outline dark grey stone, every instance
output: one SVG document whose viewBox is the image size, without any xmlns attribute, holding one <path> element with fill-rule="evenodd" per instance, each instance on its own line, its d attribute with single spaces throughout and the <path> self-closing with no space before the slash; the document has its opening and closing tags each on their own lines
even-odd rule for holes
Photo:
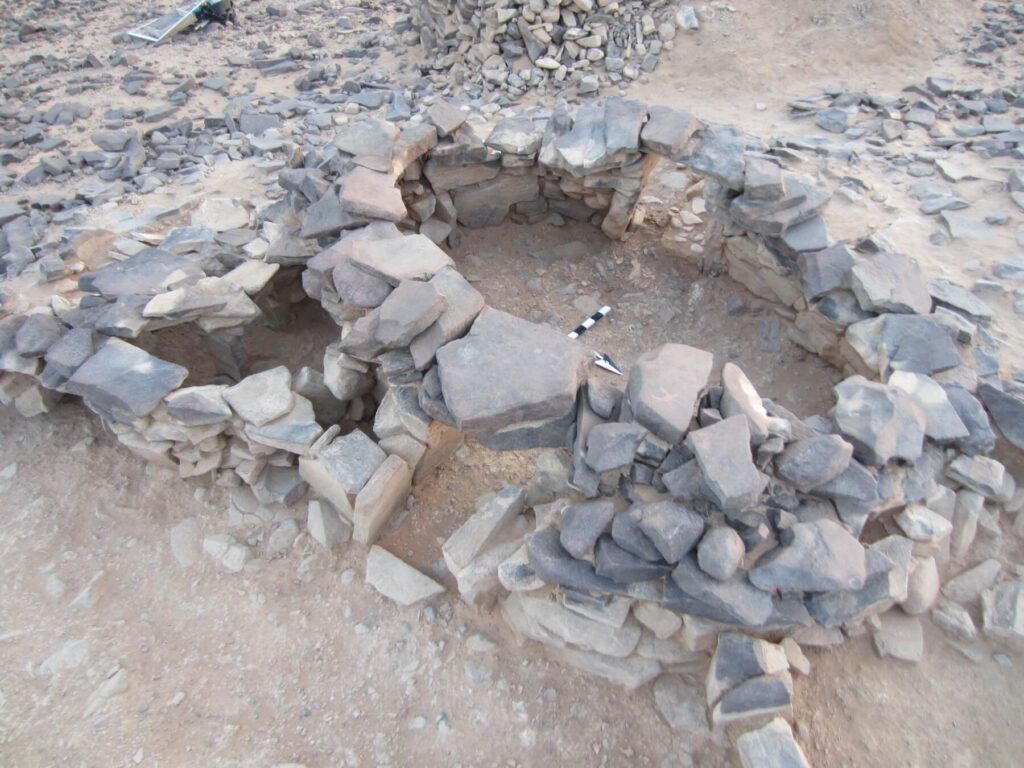
<svg viewBox="0 0 1024 768">
<path fill-rule="evenodd" d="M 408 280 L 400 283 L 380 305 L 375 333 L 377 340 L 386 348 L 407 347 L 411 341 L 438 319 L 446 308 L 446 303 L 431 283 L 419 281 Z"/>
<path fill-rule="evenodd" d="M 761 150 L 760 142 L 752 139 L 735 128 L 724 126 L 708 126 L 699 132 L 697 145 L 692 155 L 684 159 L 691 168 L 710 177 L 728 189 L 739 191 L 743 189 L 744 175 L 744 154 L 748 149 Z M 652 108 L 652 122 L 656 111 Z"/>
<path fill-rule="evenodd" d="M 43 356 L 61 337 L 66 329 L 57 318 L 50 314 L 34 313 L 26 316 L 25 321 L 18 330 L 15 337 L 15 349 L 22 357 L 35 358 Z"/>
<path fill-rule="evenodd" d="M 633 461 L 637 447 L 647 431 L 644 427 L 634 423 L 618 422 L 597 424 L 591 431 L 587 440 L 586 462 L 596 472 L 601 473 L 630 466 Z"/>
<path fill-rule="evenodd" d="M 978 322 L 987 323 L 992 319 L 993 313 L 991 307 L 964 287 L 952 281 L 946 279 L 930 280 L 929 287 L 931 296 L 938 305 L 947 307 L 963 314 Z"/>
<path fill-rule="evenodd" d="M 605 101 L 604 114 L 606 151 L 610 154 L 627 153 L 634 153 L 639 150 L 641 129 L 644 125 L 648 115 L 648 108 L 643 102 L 616 97 L 610 97 Z"/>
<path fill-rule="evenodd" d="M 852 268 L 850 279 L 851 287 L 863 309 L 879 313 L 888 312 L 904 314 L 928 314 L 931 310 L 932 301 L 927 280 L 916 261 L 900 254 L 883 252 L 859 258 Z"/>
<path fill-rule="evenodd" d="M 559 539 L 559 532 L 552 528 L 546 528 L 527 536 L 525 540 L 529 564 L 539 578 L 547 583 L 587 592 L 603 592 L 614 593 L 621 590 L 621 585 L 609 579 L 597 575 L 592 565 L 587 562 L 575 559 L 562 548 Z"/>
<path fill-rule="evenodd" d="M 698 564 L 702 571 L 718 581 L 725 581 L 733 577 L 741 565 L 746 552 L 743 540 L 735 530 L 725 525 L 711 527 L 703 537 L 698 545 L 697 556 Z"/>
<path fill-rule="evenodd" d="M 699 514 L 681 504 L 670 501 L 658 501 L 644 504 L 636 508 L 640 510 L 640 529 L 656 548 L 666 562 L 675 564 L 694 548 L 704 532 L 704 520 Z"/>
<path fill-rule="evenodd" d="M 651 540 L 644 534 L 641 527 L 644 505 L 638 504 L 615 515 L 612 525 L 612 537 L 617 544 L 627 551 L 647 561 L 654 562 L 661 560 L 661 553 Z"/>
<path fill-rule="evenodd" d="M 676 567 L 667 583 L 663 606 L 680 613 L 693 615 L 724 624 L 757 627 L 764 625 L 772 616 L 774 608 L 771 596 L 750 584 L 745 575 L 738 575 L 728 581 L 718 581 L 705 574 L 698 566 L 696 556 L 692 554 L 683 559 Z"/>
<path fill-rule="evenodd" d="M 893 593 L 891 573 L 896 566 L 888 556 L 879 550 L 870 548 L 865 551 L 865 579 L 862 588 L 855 590 L 835 590 L 807 596 L 805 603 L 810 614 L 822 627 L 831 628 L 856 621 L 870 611 L 890 605 L 899 595 Z M 905 558 L 905 568 L 909 567 L 913 543 L 908 539 L 894 536 L 889 538 L 902 541 Z M 899 555 L 893 550 L 894 557 Z"/>
<path fill-rule="evenodd" d="M 735 221 L 743 228 L 767 237 L 779 237 L 789 229 L 809 220 L 829 201 L 829 194 L 823 189 L 797 181 L 794 176 L 785 176 L 786 196 L 776 201 L 761 201 L 749 199 L 744 193 L 733 199 L 729 206 L 729 211 Z"/>
<path fill-rule="evenodd" d="M 805 297 L 810 302 L 835 290 L 849 288 L 850 273 L 854 263 L 854 258 L 848 246 L 843 242 L 839 242 L 824 250 L 801 254 L 797 260 L 797 267 Z"/>
<path fill-rule="evenodd" d="M 179 389 L 166 397 L 165 402 L 169 414 L 187 426 L 200 426 L 218 423 L 231 418 L 232 412 L 222 395 L 227 386 L 207 385 Z"/>
<path fill-rule="evenodd" d="M 565 509 L 560 525 L 560 544 L 573 558 L 582 559 L 589 557 L 593 552 L 596 541 L 607 528 L 615 515 L 614 504 L 608 500 L 593 500 L 570 506 Z"/>
<path fill-rule="evenodd" d="M 693 452 L 700 467 L 705 486 L 719 508 L 728 513 L 740 512 L 755 503 L 764 489 L 767 481 L 754 465 L 750 447 L 750 431 L 747 418 L 742 415 L 736 415 L 712 426 L 691 432 L 687 438 L 687 444 Z"/>
<path fill-rule="evenodd" d="M 571 422 L 575 409 L 577 392 L 584 379 L 589 356 L 585 348 L 550 327 L 536 325 L 490 308 L 485 308 L 477 318 L 467 336 L 442 346 L 436 353 L 444 400 L 461 430 L 478 437 L 484 437 L 523 422 L 557 420 L 568 416 Z"/>
<path fill-rule="evenodd" d="M 987 382 L 982 382 L 979 386 L 978 392 L 980 397 L 1000 432 L 1011 444 L 1020 449 L 1024 449 L 1024 400 L 1003 391 L 997 387 Z"/>
<path fill-rule="evenodd" d="M 166 395 L 179 386 L 188 374 L 187 369 L 164 361 L 128 343 L 113 338 L 75 371 L 65 385 L 65 392 L 81 396 L 99 408 L 115 415 L 145 416 L 152 412 Z"/>
<path fill-rule="evenodd" d="M 680 344 L 665 344 L 640 356 L 630 370 L 626 394 L 632 413 L 632 418 L 662 439 L 673 445 L 679 443 L 688 430 L 700 398 L 706 389 L 713 365 L 713 354 Z"/>
<path fill-rule="evenodd" d="M 687 111 L 663 106 L 651 106 L 649 112 L 649 117 L 641 132 L 641 142 L 645 149 L 669 158 L 675 159 L 683 149 L 699 125 L 697 119 Z"/>
<path fill-rule="evenodd" d="M 110 297 L 133 295 L 154 295 L 164 291 L 167 279 L 174 273 L 182 272 L 182 278 L 177 283 L 196 281 L 206 276 L 202 269 L 190 259 L 158 248 L 145 248 L 137 254 L 119 262 L 112 263 L 92 272 L 81 275 L 78 281 L 79 288 L 88 293 L 95 293 Z"/>
<path fill-rule="evenodd" d="M 925 417 L 905 392 L 896 388 L 869 381 L 861 376 L 852 376 L 834 387 L 838 402 L 833 413 L 833 419 L 839 432 L 854 446 L 854 457 L 866 464 L 881 466 L 894 459 L 913 462 L 921 455 L 924 439 Z"/>
<path fill-rule="evenodd" d="M 41 375 L 44 385 L 61 384 L 75 372 L 94 353 L 94 332 L 86 328 L 77 328 L 68 331 L 55 343 L 47 350 L 44 360 L 46 364 Z"/>
<path fill-rule="evenodd" d="M 651 562 L 636 556 L 617 545 L 611 537 L 603 536 L 597 541 L 595 563 L 595 572 L 599 576 L 611 579 L 622 584 L 628 584 L 639 581 L 654 581 L 664 578 L 672 570 L 669 565 Z"/>
<path fill-rule="evenodd" d="M 766 590 L 821 592 L 836 590 L 857 590 L 863 587 L 866 576 L 864 548 L 844 527 L 827 519 L 812 522 L 798 523 L 781 532 L 781 545 L 763 556 L 749 574 L 750 581 L 757 587 Z"/>
<path fill-rule="evenodd" d="M 783 478 L 791 483 L 800 491 L 805 493 L 834 479 L 844 472 L 849 465 L 853 452 L 853 446 L 837 435 L 822 435 L 789 444 L 775 462 L 776 471 Z"/>
</svg>

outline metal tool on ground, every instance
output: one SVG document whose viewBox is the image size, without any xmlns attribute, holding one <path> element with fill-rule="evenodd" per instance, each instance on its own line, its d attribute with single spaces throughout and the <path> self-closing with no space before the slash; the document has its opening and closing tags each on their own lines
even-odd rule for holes
<svg viewBox="0 0 1024 768">
<path fill-rule="evenodd" d="M 224 21 L 234 18 L 233 0 L 200 0 L 193 4 L 179 7 L 161 17 L 150 20 L 127 32 L 129 36 L 149 42 L 158 43 L 193 26 L 202 27 L 210 21 Z"/>
<path fill-rule="evenodd" d="M 567 335 L 571 339 L 577 339 L 608 314 L 612 309 L 606 305 L 598 309 L 594 314 L 587 318 Z M 601 368 L 617 375 L 623 375 L 621 368 L 607 355 L 603 353 L 595 352 L 595 364 Z"/>
</svg>

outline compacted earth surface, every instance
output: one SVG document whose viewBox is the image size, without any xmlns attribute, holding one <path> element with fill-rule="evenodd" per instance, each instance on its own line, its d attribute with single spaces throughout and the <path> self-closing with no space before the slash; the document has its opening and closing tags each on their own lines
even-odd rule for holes
<svg viewBox="0 0 1024 768">
<path fill-rule="evenodd" d="M 537 451 L 494 453 L 470 440 L 415 492 L 378 543 L 449 588 L 426 604 L 402 608 L 364 584 L 365 547 L 351 543 L 327 551 L 305 533 L 274 537 L 281 520 L 245 527 L 229 513 L 229 491 L 203 479 L 184 480 L 129 453 L 76 400 L 32 420 L 0 408 L 0 764 L 15 766 L 172 766 L 571 765 L 732 766 L 738 760 L 725 733 L 702 738 L 671 729 L 659 713 L 650 685 L 631 692 L 553 661 L 537 643 L 519 643 L 500 617 L 464 606 L 440 556 L 440 545 L 470 515 L 480 494 L 532 478 Z M 461 272 L 495 308 L 568 331 L 604 304 L 612 309 L 585 337 L 625 371 L 643 351 L 668 341 L 694 345 L 742 366 L 759 392 L 802 416 L 828 411 L 841 373 L 789 340 L 777 314 L 727 277 L 702 273 L 703 208 L 652 187 L 671 208 L 669 227 L 643 226 L 619 244 L 584 222 L 513 223 L 464 232 L 458 245 L 447 249 Z M 935 74 L 992 88 L 1012 84 L 1021 72 L 1015 47 L 981 67 L 966 51 L 986 17 L 979 3 L 899 0 L 798 0 L 783 4 L 751 0 L 699 6 L 700 32 L 683 37 L 626 91 L 639 99 L 676 105 L 764 137 L 821 135 L 813 120 L 790 118 L 788 103 L 846 91 L 895 95 Z M 67 151 L 85 146 L 109 109 L 161 106 L 162 95 L 190 79 L 190 96 L 179 117 L 219 111 L 230 96 L 293 94 L 298 71 L 260 76 L 231 62 L 258 50 L 309 64 L 324 61 L 409 82 L 421 76 L 443 86 L 449 73 L 430 71 L 416 46 L 387 45 L 389 25 L 406 11 L 396 4 L 315 2 L 294 7 L 260 1 L 238 7 L 239 23 L 187 33 L 158 48 L 129 43 L 118 34 L 156 9 L 119 3 L 21 6 L 10 2 L 0 65 L 6 78 L 44 56 L 98 57 L 100 68 L 88 88 L 74 89 L 75 71 L 35 81 L 33 98 L 82 102 L 91 112 L 67 127 L 54 126 Z M 978 642 L 965 654 L 926 619 L 923 658 L 917 664 L 879 658 L 867 633 L 830 648 L 805 648 L 812 674 L 795 678 L 795 733 L 812 766 L 1014 766 L 1024 752 L 1023 658 Z M 859 192 L 835 198 L 826 215 L 832 237 L 861 237 L 880 230 L 933 276 L 971 282 L 1020 252 L 1019 209 L 1000 185 L 1016 158 L 962 159 L 967 170 L 957 182 L 938 174 L 990 229 L 985 238 L 957 238 L 919 209 L 906 169 L 928 154 L 929 138 L 924 132 L 907 134 L 892 155 L 826 156 L 807 151 L 808 170 Z M 207 195 L 268 202 L 256 161 L 238 161 L 164 184 L 154 192 L 97 202 L 82 225 L 105 226 L 155 208 L 193 205 Z M 251 327 L 243 344 L 248 367 L 312 365 L 338 329 L 319 307 L 306 301 L 279 328 Z M 1024 342 L 1011 285 L 987 289 L 1006 374 L 1024 362 Z M 227 532 L 259 549 L 241 573 L 230 574 L 171 534 L 184 529 L 201 536 Z M 208 375 L 193 337 L 169 332 L 160 339 L 162 357 L 187 363 L 197 381 Z M 120 87 L 131 72 L 150 74 L 150 96 Z M 1001 445 L 997 456 L 1022 481 L 1020 455 Z M 1021 563 L 1020 543 L 1007 529 L 1002 559 Z M 26 194 L 45 194 L 61 187 L 45 178 Z M 34 161 L 11 158 L 9 168 L 23 174 Z M 529 91 L 522 100 L 541 103 L 550 96 Z M 351 50 L 373 50 L 369 65 Z M 446 96 L 460 96 L 453 75 Z"/>
</svg>

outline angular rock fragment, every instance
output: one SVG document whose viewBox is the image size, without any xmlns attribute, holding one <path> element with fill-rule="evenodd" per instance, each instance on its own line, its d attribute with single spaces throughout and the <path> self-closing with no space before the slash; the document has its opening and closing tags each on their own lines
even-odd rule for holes
<svg viewBox="0 0 1024 768">
<path fill-rule="evenodd" d="M 717 581 L 727 581 L 735 575 L 741 564 L 746 552 L 743 540 L 737 532 L 728 526 L 721 525 L 710 528 L 701 540 L 697 550 L 697 559 L 700 569 Z"/>
<path fill-rule="evenodd" d="M 727 581 L 717 581 L 700 570 L 695 556 L 691 555 L 686 557 L 677 565 L 667 586 L 663 606 L 676 612 L 696 616 L 720 623 L 753 627 L 763 626 L 773 614 L 773 602 L 769 594 L 755 587 L 742 575 L 738 575 Z"/>
<path fill-rule="evenodd" d="M 849 467 L 853 452 L 853 446 L 837 435 L 821 435 L 793 442 L 780 454 L 775 463 L 776 470 L 779 475 L 790 482 L 800 491 L 805 493 L 824 485 L 838 478 Z"/>
<path fill-rule="evenodd" d="M 515 485 L 507 485 L 496 493 L 486 494 L 477 500 L 476 510 L 447 540 L 442 547 L 442 553 L 450 572 L 456 574 L 468 565 L 471 561 L 494 541 L 496 537 L 524 508 L 525 495 L 522 487 Z"/>
<path fill-rule="evenodd" d="M 1001 495 L 1004 486 L 1006 473 L 1004 465 L 993 459 L 983 456 L 958 456 L 946 467 L 946 476 L 990 499 L 997 498 Z"/>
<path fill-rule="evenodd" d="M 311 537 L 322 546 L 328 549 L 351 539 L 352 529 L 351 523 L 339 515 L 337 511 L 328 502 L 319 500 L 310 500 L 308 504 L 307 519 L 307 529 Z"/>
<path fill-rule="evenodd" d="M 840 433 L 853 444 L 855 457 L 861 462 L 881 466 L 894 459 L 913 462 L 921 455 L 925 430 L 925 417 L 904 390 L 869 381 L 861 376 L 852 376 L 835 387 L 838 401 L 833 414 L 833 419 Z"/>
<path fill-rule="evenodd" d="M 133 417 L 146 416 L 154 410 L 168 393 L 180 386 L 188 374 L 187 369 L 161 360 L 130 344 L 116 339 L 111 339 L 75 371 L 65 384 L 65 392 L 83 397 L 101 410 Z"/>
<path fill-rule="evenodd" d="M 406 347 L 417 336 L 424 331 L 441 316 L 447 304 L 430 282 L 407 280 L 400 283 L 380 305 L 375 333 L 377 340 L 387 348 Z"/>
<path fill-rule="evenodd" d="M 851 270 L 850 285 L 863 309 L 879 313 L 885 312 L 927 315 L 931 310 L 932 301 L 927 280 L 916 261 L 900 254 L 883 252 L 858 259 Z"/>
<path fill-rule="evenodd" d="M 987 382 L 983 382 L 979 385 L 978 392 L 980 397 L 1000 432 L 1011 444 L 1020 449 L 1024 449 L 1024 400 L 1001 390 Z"/>
<path fill-rule="evenodd" d="M 680 442 L 688 430 L 695 413 L 697 404 L 708 383 L 713 365 L 713 357 L 710 353 L 680 344 L 665 344 L 638 357 L 630 372 L 626 394 L 635 420 L 662 439 L 674 445 Z"/>
<path fill-rule="evenodd" d="M 903 370 L 929 375 L 958 366 L 963 362 L 950 332 L 937 315 L 915 315 L 885 314 L 878 317 L 853 323 L 846 329 L 845 339 L 867 367 L 877 372 L 881 378 L 886 379 L 892 371 Z"/>
<path fill-rule="evenodd" d="M 915 541 L 926 543 L 936 543 L 949 536 L 952 531 L 952 524 L 943 516 L 919 504 L 910 504 L 898 515 L 894 519 L 906 536 Z"/>
<path fill-rule="evenodd" d="M 384 596 L 404 606 L 408 606 L 445 592 L 444 587 L 379 546 L 372 546 L 369 551 L 366 563 L 366 582 Z"/>
<path fill-rule="evenodd" d="M 773 643 L 738 632 L 723 632 L 719 637 L 706 677 L 706 692 L 708 706 L 712 706 L 720 700 L 723 694 L 744 682 L 752 678 L 784 672 L 789 666 L 785 651 L 782 647 Z"/>
<path fill-rule="evenodd" d="M 397 222 L 401 221 L 408 215 L 401 193 L 388 174 L 378 172 L 362 167 L 356 167 L 338 179 L 341 186 L 339 199 L 342 210 L 359 217 Z"/>
<path fill-rule="evenodd" d="M 748 732 L 739 737 L 736 742 L 742 768 L 810 768 L 810 764 L 793 736 L 792 729 L 785 719 L 777 717 L 762 728 Z"/>
<path fill-rule="evenodd" d="M 560 526 L 560 543 L 573 558 L 582 559 L 590 556 L 598 539 L 611 523 L 615 514 L 614 503 L 609 500 L 592 500 L 569 506 L 564 511 Z"/>
<path fill-rule="evenodd" d="M 1024 641 L 1024 581 L 1010 581 L 1000 585 L 982 594 L 983 632 L 992 639 L 1010 642 L 1019 649 Z"/>
<path fill-rule="evenodd" d="M 232 412 L 222 396 L 227 387 L 215 385 L 207 385 L 179 389 L 167 396 L 164 401 L 169 414 L 188 426 L 199 426 L 215 424 L 231 418 Z"/>
<path fill-rule="evenodd" d="M 625 550 L 643 559 L 653 562 L 661 561 L 661 554 L 659 550 L 643 531 L 641 527 L 645 505 L 637 504 L 629 509 L 619 513 L 614 517 L 612 525 L 612 536 L 614 541 Z"/>
<path fill-rule="evenodd" d="M 460 430 L 477 437 L 487 438 L 506 428 L 565 420 L 561 433 L 538 432 L 535 437 L 528 436 L 515 447 L 552 447 L 564 444 L 565 431 L 574 415 L 577 392 L 584 379 L 588 357 L 586 349 L 550 328 L 534 324 L 486 307 L 477 318 L 467 336 L 442 346 L 437 352 L 438 369 L 444 400 Z"/>
<path fill-rule="evenodd" d="M 400 456 L 390 455 L 383 461 L 356 496 L 353 506 L 353 540 L 368 545 L 376 540 L 380 531 L 396 511 L 405 504 L 411 489 L 412 477 L 412 470 Z"/>
<path fill-rule="evenodd" d="M 876 650 L 881 657 L 890 657 L 913 663 L 920 662 L 923 655 L 923 633 L 921 623 L 918 618 L 893 610 L 879 616 L 880 625 L 873 637 Z"/>
<path fill-rule="evenodd" d="M 586 462 L 596 472 L 601 473 L 627 467 L 633 462 L 636 450 L 647 431 L 639 424 L 620 422 L 611 422 L 597 425 L 590 431 L 587 442 Z"/>
<path fill-rule="evenodd" d="M 841 526 L 827 519 L 822 519 L 814 522 L 798 523 L 782 531 L 781 545 L 761 558 L 749 574 L 750 581 L 759 588 L 769 590 L 824 592 L 835 590 L 858 590 L 863 587 L 866 574 L 864 547 Z"/>
<path fill-rule="evenodd" d="M 353 244 L 353 251 L 350 258 L 353 265 L 373 276 L 383 280 L 393 286 L 397 286 L 404 280 L 428 280 L 444 267 L 455 266 L 451 258 L 426 237 L 422 235 L 410 235 L 400 239 L 396 244 L 391 238 L 359 242 Z"/>
<path fill-rule="evenodd" d="M 693 452 L 700 467 L 705 486 L 718 507 L 728 513 L 739 512 L 756 502 L 766 485 L 766 479 L 754 466 L 750 448 L 750 434 L 747 419 L 743 416 L 733 416 L 715 425 L 691 432 L 687 438 L 687 444 Z"/>
<path fill-rule="evenodd" d="M 484 300 L 480 293 L 474 288 L 454 268 L 446 267 L 437 272 L 429 282 L 445 302 L 445 309 L 435 322 L 414 338 L 410 344 L 410 350 L 417 370 L 424 370 L 434 363 L 437 350 L 446 343 L 458 338 L 467 331 L 484 306 Z"/>
<path fill-rule="evenodd" d="M 263 372 L 250 375 L 235 385 L 224 390 L 222 394 L 223 398 L 242 419 L 256 426 L 260 426 L 287 413 L 293 406 L 294 395 L 291 390 L 292 375 L 286 366 L 279 366 Z"/>
<path fill-rule="evenodd" d="M 595 570 L 598 576 L 611 579 L 620 584 L 627 584 L 638 581 L 651 581 L 663 578 L 669 573 L 670 567 L 664 564 L 654 563 L 636 556 L 621 547 L 609 536 L 602 536 L 596 545 Z"/>
<path fill-rule="evenodd" d="M 460 187 L 453 192 L 453 200 L 459 222 L 470 228 L 478 228 L 498 225 L 505 219 L 514 204 L 537 200 L 540 190 L 537 176 L 532 174 L 524 175 L 512 175 L 505 173 L 470 186 Z"/>
<path fill-rule="evenodd" d="M 961 420 L 943 388 L 931 378 L 922 374 L 896 370 L 889 378 L 888 384 L 907 392 L 925 417 L 925 435 L 939 443 L 949 443 L 969 437 L 968 429 Z"/>
<path fill-rule="evenodd" d="M 769 427 L 769 418 L 760 396 L 749 379 L 738 366 L 730 362 L 725 364 L 722 371 L 722 394 L 719 409 L 723 417 L 728 418 L 741 414 L 747 418 L 753 445 L 760 445 L 768 437 Z"/>
<path fill-rule="evenodd" d="M 529 565 L 544 582 L 583 591 L 608 592 L 617 592 L 621 586 L 609 579 L 598 576 L 590 563 L 575 559 L 560 545 L 558 530 L 550 528 L 544 528 L 526 537 Z"/>
<path fill-rule="evenodd" d="M 670 501 L 658 501 L 645 504 L 637 508 L 640 513 L 640 529 L 665 561 L 670 564 L 675 564 L 694 548 L 704 532 L 704 520 L 697 513 L 681 504 Z"/>
<path fill-rule="evenodd" d="M 715 727 L 723 726 L 737 721 L 774 715 L 789 717 L 792 713 L 793 684 L 791 675 L 787 670 L 778 674 L 751 678 L 726 693 L 712 710 L 712 721 Z"/>
<path fill-rule="evenodd" d="M 299 470 L 302 477 L 314 490 L 330 502 L 343 517 L 351 519 L 353 514 L 352 505 L 357 495 L 387 458 L 385 452 L 359 429 L 349 433 L 334 440 L 312 457 L 302 456 L 299 461 Z"/>
</svg>

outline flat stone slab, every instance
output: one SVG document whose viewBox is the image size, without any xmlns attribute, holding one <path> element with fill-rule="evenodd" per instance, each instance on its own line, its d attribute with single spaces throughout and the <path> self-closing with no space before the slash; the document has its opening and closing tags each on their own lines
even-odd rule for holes
<svg viewBox="0 0 1024 768">
<path fill-rule="evenodd" d="M 289 412 L 293 405 L 293 394 L 291 388 L 292 377 L 288 367 L 279 366 L 272 369 L 248 376 L 235 385 L 223 391 L 223 398 L 242 419 L 256 426 L 260 426 Z"/>
<path fill-rule="evenodd" d="M 705 485 L 719 508 L 728 513 L 741 511 L 756 502 L 766 485 L 767 479 L 757 469 L 753 462 L 750 446 L 750 432 L 746 416 L 737 415 L 705 428 L 691 432 L 687 438 L 687 443 L 696 457 Z"/>
<path fill-rule="evenodd" d="M 411 235 L 400 239 L 394 238 L 358 242 L 353 245 L 351 259 L 352 264 L 371 275 L 381 279 L 393 286 L 397 286 L 404 280 L 428 280 L 444 267 L 455 265 L 450 257 L 427 237 L 423 235 Z"/>
<path fill-rule="evenodd" d="M 666 584 L 666 591 L 663 606 L 679 613 L 688 614 L 725 624 L 758 627 L 764 625 L 773 614 L 773 601 L 769 594 L 753 586 L 744 575 L 739 574 L 731 579 L 723 581 L 714 580 L 699 568 L 696 557 L 690 554 L 679 563 Z"/>
<path fill-rule="evenodd" d="M 1001 434 L 1012 444 L 1019 449 L 1024 449 L 1024 400 L 1007 393 L 986 382 L 982 382 L 979 386 L 979 394 Z"/>
<path fill-rule="evenodd" d="M 626 394 L 635 420 L 662 439 L 672 444 L 679 443 L 689 429 L 698 401 L 708 384 L 713 365 L 713 354 L 685 345 L 669 343 L 643 354 L 630 370 Z"/>
<path fill-rule="evenodd" d="M 584 381 L 589 356 L 586 348 L 551 328 L 531 323 L 487 306 L 478 316 L 467 336 L 442 346 L 437 352 L 438 370 L 444 399 L 459 429 L 475 436 L 488 436 L 512 425 L 558 419 L 574 414 L 577 391 Z"/>
<path fill-rule="evenodd" d="M 863 309 L 879 313 L 886 312 L 909 314 L 928 314 L 931 310 L 932 301 L 927 280 L 916 261 L 897 253 L 882 252 L 871 256 L 858 259 L 852 268 L 850 280 L 852 289 Z"/>
<path fill-rule="evenodd" d="M 126 342 L 112 339 L 77 369 L 64 386 L 68 393 L 81 396 L 103 410 L 126 413 L 136 417 L 145 416 L 152 412 L 166 396 L 183 382 L 189 373 L 186 368 L 166 362 Z"/>
<path fill-rule="evenodd" d="M 388 456 L 377 444 L 360 430 L 356 429 L 336 439 L 318 452 L 315 457 L 301 457 L 299 466 L 302 477 L 316 491 L 327 499 L 346 519 L 353 516 L 352 503 L 354 499 Z"/>
<path fill-rule="evenodd" d="M 866 577 L 865 552 L 863 546 L 842 526 L 826 518 L 812 522 L 795 524 L 781 533 L 781 545 L 763 556 L 749 574 L 750 582 L 764 590 L 780 589 L 785 591 L 824 592 L 836 590 L 858 590 L 862 588 Z"/>
<path fill-rule="evenodd" d="M 366 563 L 366 582 L 384 596 L 404 606 L 408 606 L 446 592 L 443 586 L 379 546 L 372 546 L 369 551 Z"/>
<path fill-rule="evenodd" d="M 777 717 L 762 728 L 745 733 L 737 739 L 736 743 L 742 767 L 747 768 L 810 768 L 810 764 L 793 735 L 791 726 L 782 717 Z"/>
<path fill-rule="evenodd" d="M 176 285 L 197 281 L 207 275 L 193 260 L 158 248 L 147 248 L 125 260 L 107 265 L 97 270 L 82 275 L 78 280 L 79 289 L 109 297 L 135 295 L 156 295 Z"/>
</svg>

